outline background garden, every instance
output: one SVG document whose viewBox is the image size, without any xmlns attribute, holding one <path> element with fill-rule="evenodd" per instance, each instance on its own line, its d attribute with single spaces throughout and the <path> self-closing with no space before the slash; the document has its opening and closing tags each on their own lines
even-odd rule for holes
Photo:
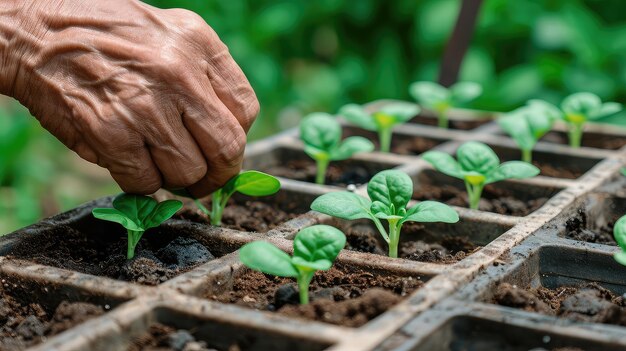
<svg viewBox="0 0 626 351">
<path fill-rule="evenodd" d="M 314 111 L 334 111 L 347 102 L 361 103 L 381 98 L 409 99 L 407 85 L 416 80 L 433 80 L 437 78 L 439 61 L 460 7 L 461 0 L 284 0 L 232 0 L 226 1 L 150 0 L 146 2 L 161 7 L 183 7 L 198 12 L 217 31 L 249 78 L 258 95 L 262 108 L 261 114 L 250 136 L 252 140 L 295 125 L 304 114 Z M 521 0 L 484 0 L 473 42 L 461 69 L 461 79 L 479 82 L 485 87 L 485 93 L 471 104 L 473 108 L 506 111 L 523 104 L 528 98 L 541 98 L 555 103 L 571 92 L 591 91 L 605 100 L 626 103 L 626 20 L 623 0 Z M 20 105 L 8 99 L 0 99 L 0 234 L 31 223 L 44 216 L 68 209 L 90 199 L 119 191 L 106 172 L 79 159 L 43 130 Z M 623 113 L 611 119 L 617 123 L 626 119 Z"/>
</svg>

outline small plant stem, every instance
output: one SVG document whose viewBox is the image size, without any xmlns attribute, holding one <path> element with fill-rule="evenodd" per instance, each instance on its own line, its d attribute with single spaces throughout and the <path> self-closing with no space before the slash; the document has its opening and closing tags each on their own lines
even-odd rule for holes
<svg viewBox="0 0 626 351">
<path fill-rule="evenodd" d="M 449 127 L 449 123 L 446 111 L 440 111 L 438 114 L 438 126 L 439 128 L 448 129 Z"/>
<path fill-rule="evenodd" d="M 194 202 L 200 211 L 202 212 L 209 217 L 210 217 L 210 211 L 203 205 L 199 199 L 195 199 L 194 197 Z"/>
<path fill-rule="evenodd" d="M 328 166 L 330 161 L 327 159 L 318 159 L 317 162 L 317 166 L 316 183 L 319 184 L 323 184 L 325 183 L 325 179 Z"/>
<path fill-rule="evenodd" d="M 472 185 L 466 182 L 467 183 L 465 183 L 468 194 L 468 198 L 470 206 L 470 210 L 471 209 L 479 210 L 479 204 L 482 193 L 484 186 L 483 184 L 477 185 Z"/>
<path fill-rule="evenodd" d="M 224 208 L 223 199 L 223 194 L 221 189 L 212 194 L 212 209 L 211 213 L 210 218 L 211 225 L 217 226 L 221 226 L 222 213 Z"/>
<path fill-rule="evenodd" d="M 522 161 L 527 162 L 532 164 L 532 149 L 522 149 Z"/>
<path fill-rule="evenodd" d="M 380 151 L 388 153 L 390 151 L 392 132 L 393 131 L 392 127 L 382 127 L 378 130 L 380 146 Z"/>
<path fill-rule="evenodd" d="M 583 124 L 581 123 L 570 123 L 569 126 L 568 137 L 569 135 L 569 143 L 572 148 L 578 148 L 581 146 L 581 142 L 583 131 Z"/>
<path fill-rule="evenodd" d="M 397 218 L 388 220 L 389 226 L 389 257 L 394 258 L 398 258 L 398 247 L 401 228 L 402 225 Z"/>
<path fill-rule="evenodd" d="M 129 260 L 134 258 L 135 254 L 135 250 L 137 245 L 143 234 L 143 231 L 139 231 L 127 230 L 128 236 L 127 255 L 127 259 Z"/>
<path fill-rule="evenodd" d="M 315 270 L 307 270 L 302 272 L 301 270 L 300 275 L 297 279 L 297 281 L 299 292 L 300 304 L 309 304 L 309 286 L 312 279 L 315 273 Z"/>
</svg>

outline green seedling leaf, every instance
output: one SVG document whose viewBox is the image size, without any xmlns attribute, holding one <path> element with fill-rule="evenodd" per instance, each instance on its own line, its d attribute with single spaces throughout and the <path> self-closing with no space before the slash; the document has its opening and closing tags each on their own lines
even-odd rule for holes
<svg viewBox="0 0 626 351">
<path fill-rule="evenodd" d="M 367 130 L 378 132 L 381 146 L 381 151 L 386 152 L 390 152 L 392 130 L 394 126 L 407 122 L 419 113 L 419 109 L 418 105 L 402 102 L 388 104 L 376 111 L 369 113 L 362 107 L 354 104 L 347 105 L 340 109 L 339 114 L 343 116 L 349 122 Z"/>
<path fill-rule="evenodd" d="M 387 170 L 378 173 L 372 178 L 368 184 L 367 190 L 370 198 L 373 202 L 378 202 L 384 205 L 389 212 L 388 215 L 398 215 L 402 209 L 406 212 L 406 207 L 413 194 L 413 183 L 409 176 L 405 173 L 392 170 Z"/>
<path fill-rule="evenodd" d="M 333 192 L 322 195 L 313 201 L 310 209 L 339 218 L 348 220 L 365 219 L 372 219 L 373 215 L 370 209 L 372 205 L 370 200 L 354 193 L 345 191 L 347 192 Z"/>
<path fill-rule="evenodd" d="M 250 196 L 268 196 L 274 194 L 280 190 L 280 181 L 276 178 L 268 174 L 257 171 L 251 170 L 242 172 L 228 181 L 223 188 L 223 192 L 229 196 L 237 192 Z"/>
<path fill-rule="evenodd" d="M 449 89 L 433 82 L 422 81 L 412 83 L 409 88 L 410 95 L 420 104 L 436 112 L 439 119 L 439 126 L 443 128 L 448 128 L 447 112 L 452 107 L 456 107 L 469 102 L 475 99 L 482 94 L 482 88 L 478 83 L 468 82 L 459 82 L 453 85 Z"/>
<path fill-rule="evenodd" d="M 620 170 L 621 174 L 625 176 L 626 176 L 626 167 L 622 167 Z"/>
<path fill-rule="evenodd" d="M 290 256 L 270 243 L 261 241 L 245 244 L 240 250 L 239 257 L 243 264 L 252 269 L 268 274 L 285 277 L 298 277 L 299 273 L 298 271 L 292 263 Z"/>
<path fill-rule="evenodd" d="M 450 207 L 439 202 L 433 201 L 423 201 L 414 206 L 407 211 L 407 214 L 403 221 L 425 222 L 434 222 L 455 223 L 459 221 L 458 213 Z"/>
<path fill-rule="evenodd" d="M 520 161 L 511 161 L 500 164 L 499 159 L 493 150 L 486 145 L 482 143 L 471 141 L 460 146 L 457 151 L 457 162 L 449 155 L 442 152 L 432 151 L 425 153 L 422 157 L 436 169 L 441 172 L 450 176 L 461 179 L 465 182 L 471 209 L 477 209 L 484 186 L 488 184 L 507 179 L 519 179 L 532 177 L 539 174 L 539 169 L 529 163 Z"/>
<path fill-rule="evenodd" d="M 150 197 L 141 195 L 136 195 L 123 193 L 117 196 L 112 203 L 113 208 L 96 208 L 92 210 L 92 214 L 96 218 L 121 224 L 128 231 L 128 243 L 127 258 L 131 260 L 134 256 L 135 248 L 137 244 L 146 230 L 158 226 L 165 221 L 173 216 L 176 212 L 182 208 L 182 202 L 175 200 L 167 200 L 159 203 L 158 201 Z"/>
<path fill-rule="evenodd" d="M 622 216 L 614 225 L 614 237 L 619 246 L 621 251 L 614 255 L 615 260 L 619 263 L 626 266 L 626 216 Z"/>
<path fill-rule="evenodd" d="M 324 183 L 326 171 L 330 161 L 345 160 L 360 152 L 371 152 L 374 148 L 373 143 L 362 137 L 350 137 L 341 142 L 341 127 L 334 117 L 328 114 L 322 113 L 314 113 L 304 118 L 300 125 L 300 137 L 304 144 L 304 149 L 307 154 L 317 162 L 317 172 L 316 181 L 319 185 Z"/>
<path fill-rule="evenodd" d="M 292 257 L 268 242 L 259 241 L 247 244 L 242 247 L 239 255 L 242 263 L 252 269 L 268 274 L 286 277 L 297 277 L 301 304 L 308 304 L 308 295 L 309 285 L 316 271 L 329 269 L 346 243 L 346 237 L 341 231 L 333 227 L 325 225 L 317 225 L 301 230 L 294 239 L 294 253 Z"/>
<path fill-rule="evenodd" d="M 539 103 L 535 103 L 517 109 L 509 113 L 498 119 L 498 122 L 502 129 L 511 136 L 522 151 L 522 160 L 526 162 L 532 162 L 532 151 L 538 140 L 551 130 L 554 122 L 559 117 L 558 110 L 556 112 L 549 106 Z"/>
<path fill-rule="evenodd" d="M 393 170 L 387 170 L 376 174 L 370 181 L 368 185 L 368 199 L 356 194 L 348 192 L 332 192 L 319 197 L 311 204 L 311 209 L 332 216 L 348 220 L 363 219 L 371 219 L 383 238 L 389 245 L 389 257 L 397 257 L 397 251 L 401 229 L 404 222 L 408 221 L 429 222 L 438 221 L 453 223 L 459 220 L 455 211 L 447 205 L 431 201 L 421 203 L 407 211 L 407 205 L 413 193 L 413 185 L 409 176 L 401 171 Z M 382 223 L 381 219 L 388 222 L 389 234 Z"/>
<path fill-rule="evenodd" d="M 329 269 L 346 242 L 346 237 L 341 231 L 333 227 L 324 225 L 319 225 L 306 228 L 300 231 L 294 240 L 294 261 L 298 257 L 298 263 L 294 262 L 294 264 L 311 268 L 318 270 L 324 270 Z"/>
</svg>

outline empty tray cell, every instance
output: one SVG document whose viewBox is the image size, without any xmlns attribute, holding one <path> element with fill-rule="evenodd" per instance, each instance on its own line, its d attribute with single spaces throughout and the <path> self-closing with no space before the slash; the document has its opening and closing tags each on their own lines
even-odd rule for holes
<svg viewBox="0 0 626 351">
<path fill-rule="evenodd" d="M 408 155 L 418 155 L 430 150 L 440 144 L 449 140 L 444 138 L 430 137 L 394 132 L 392 136 L 391 147 L 391 152 L 395 154 Z M 358 136 L 364 137 L 371 141 L 375 144 L 375 150 L 380 150 L 379 138 L 377 133 L 358 128 L 357 127 L 345 126 L 343 129 L 343 137 Z"/>
<path fill-rule="evenodd" d="M 110 332 L 92 340 L 85 348 L 94 351 L 117 351 L 164 350 L 185 350 L 252 351 L 275 350 L 314 351 L 325 349 L 332 345 L 311 338 L 307 339 L 284 332 L 256 329 L 243 324 L 233 324 L 183 312 L 165 307 L 159 307 L 133 321 L 125 322 L 131 324 L 122 326 L 120 333 Z"/>
<path fill-rule="evenodd" d="M 549 177 L 571 179 L 577 179 L 601 161 L 601 159 L 579 156 L 558 154 L 533 150 L 533 164 L 538 167 L 541 171 L 540 175 Z M 489 146 L 494 150 L 502 162 L 516 160 L 521 160 L 521 152 L 518 148 L 514 148 L 501 146 L 497 146 L 490 144 Z"/>
<path fill-rule="evenodd" d="M 626 136 L 617 134 L 599 133 L 598 132 L 584 131 L 581 146 L 586 147 L 612 150 L 616 150 L 626 145 Z M 541 141 L 568 145 L 568 141 L 567 132 L 554 131 L 545 135 L 541 140 Z"/>
<path fill-rule="evenodd" d="M 272 175 L 294 180 L 314 183 L 316 174 L 316 164 L 303 150 L 281 147 L 271 151 L 271 155 L 264 155 L 261 157 L 248 158 L 244 163 L 244 168 L 249 169 L 254 169 L 268 173 Z M 326 185 L 331 185 L 344 187 L 350 184 L 359 185 L 367 183 L 375 174 L 383 170 L 396 167 L 398 163 L 386 163 L 371 161 L 366 161 L 355 159 L 347 159 L 349 160 L 330 162 L 326 176 Z"/>
<path fill-rule="evenodd" d="M 124 301 L 105 297 L 67 286 L 63 286 L 46 282 L 38 282 L 17 277 L 6 274 L 0 274 L 0 350 L 22 350 L 40 343 L 53 336 L 78 325 L 86 321 L 104 314 Z"/>
<path fill-rule="evenodd" d="M 236 250 L 238 243 L 230 243 L 209 235 L 188 222 L 180 225 L 171 225 L 174 221 L 167 222 L 159 227 L 147 230 L 137 246 L 134 260 L 127 260 L 127 232 L 121 225 L 107 221 L 96 220 L 90 213 L 67 223 L 39 227 L 22 234 L 14 244 L 0 247 L 0 255 L 46 265 L 98 276 L 102 276 L 147 285 L 156 285 L 187 271 L 201 264 Z"/>
<path fill-rule="evenodd" d="M 398 257 L 416 261 L 445 264 L 455 263 L 477 251 L 507 231 L 511 226 L 481 219 L 467 218 L 462 216 L 459 222 L 453 224 L 443 223 L 427 223 L 407 222 L 403 225 L 398 250 Z M 372 222 L 364 220 L 354 221 L 346 221 L 332 218 L 328 224 L 338 227 L 348 236 L 346 249 L 386 256 L 388 255 L 388 246 Z"/>
<path fill-rule="evenodd" d="M 423 285 L 427 278 L 414 274 L 384 270 L 378 270 L 374 267 L 359 267 L 352 265 L 337 263 L 329 271 L 317 271 L 310 285 L 310 303 L 306 305 L 299 305 L 297 286 L 294 279 L 271 276 L 240 266 L 233 272 L 213 276 L 207 282 L 201 293 L 203 297 L 225 303 L 231 303 L 262 311 L 271 311 L 289 317 L 312 320 L 349 327 L 359 327 L 383 313 Z"/>
<path fill-rule="evenodd" d="M 321 194 L 294 190 L 283 187 L 279 192 L 271 196 L 259 197 L 251 197 L 236 193 L 229 201 L 223 212 L 222 227 L 243 231 L 264 233 L 277 227 L 309 211 L 311 202 Z M 185 206 L 176 216 L 180 218 L 206 224 L 210 222 L 209 217 L 192 202 L 187 202 Z M 210 211 L 211 207 L 211 201 L 210 197 L 202 201 L 203 205 Z"/>
<path fill-rule="evenodd" d="M 544 246 L 537 250 L 521 265 L 485 293 L 484 299 L 495 304 L 582 322 L 626 325 L 626 305 L 622 296 L 626 291 L 626 267 L 619 265 L 610 254 L 558 246 Z"/>
<path fill-rule="evenodd" d="M 488 185 L 484 189 L 479 206 L 479 210 L 514 216 L 526 216 L 543 206 L 549 199 L 561 190 L 561 188 L 534 185 L 518 182 L 503 181 Z M 414 199 L 422 201 L 427 200 L 434 200 L 461 207 L 468 207 L 467 195 L 463 181 L 446 175 L 434 170 L 427 169 L 419 173 L 415 180 Z"/>
<path fill-rule="evenodd" d="M 626 215 L 626 199 L 622 198 L 613 197 L 605 193 L 592 193 L 585 197 L 581 204 L 577 204 L 565 211 L 563 215 L 553 221 L 553 223 L 559 223 L 559 234 L 569 239 L 609 245 L 617 245 L 613 236 L 613 228 L 614 224 L 621 216 Z"/>
<path fill-rule="evenodd" d="M 550 331 L 509 324 L 496 321 L 468 316 L 458 316 L 449 320 L 431 334 L 419 345 L 409 350 L 414 351 L 483 351 L 487 350 L 510 351 L 612 351 L 623 350 L 623 346 L 613 344 L 609 342 L 599 342 L 573 336 L 554 333 Z"/>
</svg>

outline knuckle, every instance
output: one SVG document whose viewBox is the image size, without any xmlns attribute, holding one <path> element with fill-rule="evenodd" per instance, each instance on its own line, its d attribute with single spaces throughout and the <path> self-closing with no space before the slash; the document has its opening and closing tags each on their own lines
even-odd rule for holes
<svg viewBox="0 0 626 351">
<path fill-rule="evenodd" d="M 214 160 L 220 168 L 230 169 L 237 168 L 240 164 L 245 150 L 246 140 L 246 136 L 241 128 L 236 128 L 234 133 L 234 137 L 229 141 L 225 143 L 220 148 L 219 152 L 215 155 L 218 157 Z"/>
</svg>

